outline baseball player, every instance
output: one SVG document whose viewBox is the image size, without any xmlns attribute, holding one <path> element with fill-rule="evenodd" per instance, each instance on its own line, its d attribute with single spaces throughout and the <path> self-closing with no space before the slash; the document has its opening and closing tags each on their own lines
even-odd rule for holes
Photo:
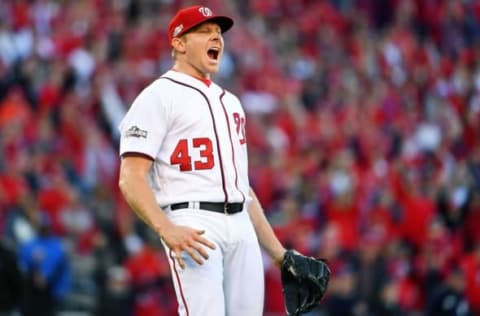
<svg viewBox="0 0 480 316">
<path fill-rule="evenodd" d="M 121 136 L 120 147 L 121 162 L 119 186 L 126 200 L 132 208 L 161 238 L 167 252 L 178 302 L 180 315 L 218 316 L 223 315 L 255 316 L 263 314 L 264 288 L 263 271 L 260 244 L 276 264 L 280 264 L 286 251 L 274 234 L 249 183 L 247 165 L 247 141 L 245 137 L 245 114 L 237 97 L 211 81 L 211 75 L 218 71 L 224 48 L 223 33 L 232 27 L 234 21 L 230 17 L 216 15 L 206 6 L 192 6 L 179 11 L 170 22 L 168 32 L 174 63 L 173 67 L 143 90 L 136 98 L 120 125 Z"/>
</svg>

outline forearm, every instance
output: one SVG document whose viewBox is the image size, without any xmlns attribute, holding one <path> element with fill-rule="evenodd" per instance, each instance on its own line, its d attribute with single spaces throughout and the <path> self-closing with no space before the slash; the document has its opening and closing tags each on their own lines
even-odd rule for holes
<svg viewBox="0 0 480 316">
<path fill-rule="evenodd" d="M 263 249 L 267 252 L 274 262 L 278 265 L 280 264 L 283 258 L 284 254 L 286 250 L 276 236 L 270 224 L 265 216 L 263 209 L 260 204 L 255 194 L 251 188 L 250 190 L 250 194 L 253 199 L 249 206 L 248 211 L 257 235 L 259 242 Z"/>
<path fill-rule="evenodd" d="M 180 267 L 184 269 L 186 265 L 181 253 L 186 252 L 196 263 L 201 264 L 209 257 L 208 252 L 203 248 L 215 249 L 215 244 L 203 237 L 205 230 L 195 229 L 187 226 L 177 225 L 171 222 L 157 203 L 154 194 L 149 185 L 147 178 L 148 173 L 152 165 L 152 160 L 144 155 L 131 153 L 124 155 L 120 167 L 120 173 L 119 186 L 123 194 L 126 201 L 142 220 L 154 230 L 162 239 L 166 245 L 175 255 Z"/>
<path fill-rule="evenodd" d="M 171 225 L 171 223 L 163 211 L 158 205 L 156 201 L 153 193 L 148 184 L 147 180 L 140 175 L 129 174 L 125 177 L 120 179 L 119 185 L 122 193 L 127 203 L 144 222 L 161 236 L 165 228 Z"/>
</svg>

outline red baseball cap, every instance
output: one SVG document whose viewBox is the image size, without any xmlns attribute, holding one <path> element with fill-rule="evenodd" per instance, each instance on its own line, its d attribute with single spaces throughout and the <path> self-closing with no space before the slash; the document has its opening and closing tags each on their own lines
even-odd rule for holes
<svg viewBox="0 0 480 316">
<path fill-rule="evenodd" d="M 233 25 L 233 20 L 229 17 L 225 16 L 215 15 L 212 10 L 205 6 L 197 5 L 182 9 L 172 18 L 169 24 L 168 34 L 170 43 L 174 37 L 178 37 L 185 33 L 194 27 L 202 23 L 209 21 L 216 23 L 220 26 L 222 33 L 228 31 Z"/>
</svg>

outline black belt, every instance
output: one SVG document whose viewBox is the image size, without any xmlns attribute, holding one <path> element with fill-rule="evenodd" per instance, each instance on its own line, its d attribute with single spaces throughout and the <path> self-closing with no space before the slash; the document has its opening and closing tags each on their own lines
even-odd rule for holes
<svg viewBox="0 0 480 316">
<path fill-rule="evenodd" d="M 222 213 L 231 214 L 237 213 L 243 211 L 243 203 L 226 203 L 220 202 L 216 203 L 212 202 L 200 202 L 196 203 L 199 207 L 197 208 L 204 210 Z M 173 210 L 184 209 L 189 208 L 189 202 L 183 202 L 170 205 L 170 209 Z"/>
</svg>

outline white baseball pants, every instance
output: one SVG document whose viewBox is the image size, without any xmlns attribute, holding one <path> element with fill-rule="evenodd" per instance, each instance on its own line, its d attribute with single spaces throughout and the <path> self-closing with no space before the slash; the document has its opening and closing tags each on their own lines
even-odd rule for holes
<svg viewBox="0 0 480 316">
<path fill-rule="evenodd" d="M 175 254 L 164 244 L 169 260 L 175 290 L 179 307 L 179 316 L 259 316 L 263 315 L 264 291 L 264 272 L 259 244 L 252 224 L 246 209 L 239 213 L 227 215 L 210 211 L 195 209 L 182 209 L 172 211 L 166 210 L 168 216 L 173 223 L 198 229 L 205 230 L 204 236 L 216 245 L 215 251 L 205 246 L 210 258 L 204 261 L 204 265 L 198 265 L 188 254 L 183 253 L 186 265 L 186 269 L 182 270 L 174 259 Z"/>
</svg>

